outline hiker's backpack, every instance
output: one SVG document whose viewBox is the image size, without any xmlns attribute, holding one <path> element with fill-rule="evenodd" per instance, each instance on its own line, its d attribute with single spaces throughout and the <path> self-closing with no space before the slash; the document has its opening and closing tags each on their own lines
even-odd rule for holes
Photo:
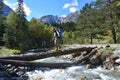
<svg viewBox="0 0 120 80">
<path fill-rule="evenodd" d="M 59 35 L 57 36 L 60 38 L 62 38 L 62 30 L 60 28 L 58 31 Z"/>
</svg>

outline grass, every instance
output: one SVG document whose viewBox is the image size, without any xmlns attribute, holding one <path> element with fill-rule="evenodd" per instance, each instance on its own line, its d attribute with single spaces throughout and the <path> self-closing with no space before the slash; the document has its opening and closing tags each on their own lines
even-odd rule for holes
<svg viewBox="0 0 120 80">
<path fill-rule="evenodd" d="M 19 50 L 11 49 L 9 49 L 5 47 L 1 47 L 0 52 L 0 57 L 3 57 L 12 55 L 19 54 L 21 52 Z"/>
<path fill-rule="evenodd" d="M 111 46 L 116 48 L 120 48 L 120 44 L 110 44 Z"/>
<path fill-rule="evenodd" d="M 0 47 L 0 57 L 10 56 L 11 55 L 19 54 L 20 52 L 19 50 L 16 50 L 16 49 L 9 49 L 5 47 Z M 110 46 L 109 48 L 104 48 L 99 50 L 99 51 L 102 52 L 102 51 L 107 51 L 107 50 L 109 51 L 109 50 L 113 50 L 117 48 L 120 48 L 120 44 L 109 44 Z M 91 44 L 91 45 L 100 45 L 100 46 L 106 46 L 106 44 Z M 62 44 L 61 46 L 63 50 L 65 44 Z M 89 44 L 85 44 L 85 45 L 89 45 Z M 52 49 L 53 51 L 55 48 Z M 83 45 L 84 45 L 84 44 Z"/>
</svg>

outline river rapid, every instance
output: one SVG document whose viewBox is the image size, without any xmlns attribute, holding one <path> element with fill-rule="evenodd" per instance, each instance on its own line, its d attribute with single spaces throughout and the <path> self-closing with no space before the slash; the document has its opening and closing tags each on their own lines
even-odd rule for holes
<svg viewBox="0 0 120 80">
<path fill-rule="evenodd" d="M 59 69 L 44 67 L 46 68 L 38 68 L 35 70 L 29 71 L 25 73 L 28 77 L 28 80 L 120 80 L 120 66 L 115 67 L 117 68 L 117 70 L 111 69 L 112 70 L 103 69 L 103 68 L 99 66 L 95 68 L 91 69 L 86 69 L 86 65 L 80 64 L 76 66 L 74 66 L 68 67 L 64 69 L 60 68 Z M 70 63 L 72 61 L 70 60 L 66 60 L 64 59 L 65 57 L 70 58 L 70 55 L 66 55 L 68 56 L 54 57 L 48 58 L 40 60 L 36 60 L 36 61 L 49 62 L 58 62 L 56 63 L 62 62 L 66 62 Z M 118 48 L 114 51 L 113 52 L 118 55 L 120 56 L 120 47 Z M 76 45 L 69 47 L 71 48 L 80 47 L 79 45 L 75 46 Z M 116 60 L 119 62 L 120 62 L 120 59 Z M 100 45 L 99 47 L 101 47 Z"/>
<path fill-rule="evenodd" d="M 72 66 L 64 69 L 61 68 L 57 69 L 53 68 L 55 69 L 47 68 L 48 67 L 44 68 L 39 68 L 35 70 L 27 72 L 26 71 L 26 75 L 28 75 L 29 79 L 27 80 L 120 80 L 120 71 L 108 70 L 104 69 L 100 67 L 99 67 L 92 69 L 86 69 L 86 65 L 84 65 L 80 64 L 76 66 Z M 44 59 L 46 61 L 48 60 L 50 63 L 50 59 L 52 62 L 53 58 L 55 60 L 53 57 L 46 60 Z M 120 65 L 118 68 L 120 69 Z M 64 61 L 62 60 L 61 60 L 62 62 Z M 43 63 L 43 60 L 42 61 Z"/>
</svg>

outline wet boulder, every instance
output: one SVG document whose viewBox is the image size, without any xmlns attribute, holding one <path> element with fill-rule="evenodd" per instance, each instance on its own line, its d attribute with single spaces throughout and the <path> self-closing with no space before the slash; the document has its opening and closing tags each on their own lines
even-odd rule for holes
<svg viewBox="0 0 120 80">
<path fill-rule="evenodd" d="M 114 67 L 116 63 L 117 58 L 118 60 L 119 58 L 119 57 L 115 55 L 112 55 L 110 58 L 110 62 Z"/>
<path fill-rule="evenodd" d="M 114 61 L 120 65 L 120 58 L 118 59 L 117 59 Z"/>
<path fill-rule="evenodd" d="M 87 64 L 86 67 L 86 69 L 91 69 L 92 68 L 91 64 Z"/>
</svg>

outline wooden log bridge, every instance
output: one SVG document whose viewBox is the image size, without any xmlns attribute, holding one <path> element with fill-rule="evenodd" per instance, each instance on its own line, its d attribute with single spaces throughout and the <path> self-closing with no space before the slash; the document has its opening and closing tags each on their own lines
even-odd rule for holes
<svg viewBox="0 0 120 80">
<path fill-rule="evenodd" d="M 19 66 L 34 67 L 47 67 L 58 68 L 62 67 L 63 68 L 68 67 L 70 66 L 79 64 L 79 63 L 95 54 L 97 51 L 97 49 L 88 47 L 87 49 L 87 47 L 83 47 L 83 48 L 72 49 L 68 50 L 62 50 L 50 52 L 44 52 L 36 54 L 30 54 L 22 55 L 18 55 L 6 57 L 0 58 L 0 63 L 5 64 L 10 64 L 14 66 Z M 58 56 L 74 53 L 78 52 L 82 52 L 85 51 L 89 51 L 91 52 L 86 55 L 82 57 L 78 60 L 71 63 L 51 63 L 39 62 L 31 61 L 33 60 L 45 58 L 54 56 Z"/>
<path fill-rule="evenodd" d="M 75 48 L 71 49 L 71 48 L 64 50 L 52 51 L 44 52 L 29 54 L 28 52 L 28 54 L 14 55 L 15 56 L 1 57 L 0 59 L 4 59 L 15 60 L 20 60 L 27 61 L 31 61 L 35 60 L 40 59 L 51 57 L 55 56 L 53 57 L 57 56 L 66 55 L 74 53 L 82 52 L 87 51 L 87 52 L 91 52 L 92 48 L 93 49 L 97 47 L 83 47 L 81 48 Z"/>
</svg>

